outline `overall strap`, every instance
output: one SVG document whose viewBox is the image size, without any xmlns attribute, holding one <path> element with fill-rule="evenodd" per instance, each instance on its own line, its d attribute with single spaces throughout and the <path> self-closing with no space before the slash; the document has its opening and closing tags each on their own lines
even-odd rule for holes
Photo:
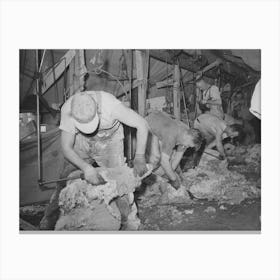
<svg viewBox="0 0 280 280">
<path fill-rule="evenodd" d="M 100 91 L 95 91 L 96 100 L 97 104 L 97 110 L 99 114 L 101 114 L 102 102 L 102 95 Z"/>
<path fill-rule="evenodd" d="M 209 91 L 209 100 L 211 97 L 211 87 L 213 86 L 210 85 L 205 92 L 205 96 Z"/>
</svg>

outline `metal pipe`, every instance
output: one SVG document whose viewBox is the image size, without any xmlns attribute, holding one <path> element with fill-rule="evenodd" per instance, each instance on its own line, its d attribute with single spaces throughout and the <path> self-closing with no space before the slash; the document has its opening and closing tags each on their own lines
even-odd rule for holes
<svg viewBox="0 0 280 280">
<path fill-rule="evenodd" d="M 37 74 L 36 85 L 36 97 L 37 105 L 36 103 L 37 119 L 37 143 L 38 171 L 38 182 L 41 182 L 42 180 L 42 175 L 41 156 L 41 148 L 40 121 L 40 86 L 41 88 L 40 81 L 40 73 L 45 55 L 46 50 L 44 50 L 42 57 L 42 58 L 40 61 L 39 54 L 39 50 L 36 50 L 36 70 Z"/>
<path fill-rule="evenodd" d="M 39 82 L 39 78 L 37 75 L 36 84 L 36 90 L 37 94 L 36 97 L 37 105 L 36 103 L 37 119 L 37 155 L 38 173 L 38 182 L 41 182 L 42 178 L 41 173 L 41 155 L 40 140 L 41 142 L 40 135 L 40 106 L 39 101 L 40 103 L 39 94 L 39 89 L 40 85 Z M 39 67 L 40 69 L 39 63 L 40 65 L 39 58 L 39 50 L 36 50 L 36 71 L 38 76 L 39 74 Z"/>
</svg>

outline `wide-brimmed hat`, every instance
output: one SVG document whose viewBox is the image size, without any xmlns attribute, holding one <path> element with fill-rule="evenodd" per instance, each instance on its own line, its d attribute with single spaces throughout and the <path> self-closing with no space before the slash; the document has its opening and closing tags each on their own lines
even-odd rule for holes
<svg viewBox="0 0 280 280">
<path fill-rule="evenodd" d="M 97 104 L 93 97 L 86 92 L 79 92 L 74 95 L 72 100 L 71 103 L 71 115 L 74 121 L 75 125 L 76 128 L 83 133 L 88 134 L 92 134 L 97 128 L 99 124 L 99 118 L 97 110 Z"/>
</svg>

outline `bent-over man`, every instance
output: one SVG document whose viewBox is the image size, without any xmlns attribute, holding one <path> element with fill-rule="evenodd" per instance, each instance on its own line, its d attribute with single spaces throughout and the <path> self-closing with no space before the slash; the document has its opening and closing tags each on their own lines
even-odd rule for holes
<svg viewBox="0 0 280 280">
<path fill-rule="evenodd" d="M 156 167 L 158 162 L 160 166 L 156 169 L 155 173 L 159 175 L 165 174 L 168 178 L 172 186 L 176 189 L 180 188 L 181 182 L 180 178 L 175 171 L 179 164 L 186 149 L 190 147 L 198 150 L 202 142 L 202 138 L 198 130 L 193 129 L 189 129 L 187 125 L 182 122 L 172 118 L 166 113 L 158 111 L 154 111 L 147 116 L 146 119 L 149 125 L 152 135 L 151 143 L 152 151 L 148 154 L 149 162 Z M 160 159 L 156 157 L 159 150 Z"/>
<path fill-rule="evenodd" d="M 194 128 L 199 130 L 206 141 L 206 148 L 211 149 L 216 147 L 220 155 L 220 159 L 225 159 L 225 154 L 223 145 L 222 140 L 228 137 L 232 138 L 238 136 L 239 132 L 238 125 L 232 124 L 234 125 L 227 125 L 227 123 L 216 116 L 211 114 L 206 113 L 201 115 L 196 118 L 194 124 Z"/>
<path fill-rule="evenodd" d="M 62 178 L 67 177 L 70 173 L 76 169 L 80 169 L 84 174 L 85 180 L 94 185 L 98 185 L 103 181 L 93 166 L 93 164 L 102 167 L 117 167 L 125 164 L 123 140 L 124 136 L 122 123 L 129 126 L 137 129 L 137 135 L 136 154 L 134 160 L 134 168 L 137 174 L 141 176 L 147 171 L 145 157 L 145 152 L 148 133 L 148 125 L 144 118 L 125 106 L 111 94 L 103 91 L 86 91 L 84 92 L 79 92 L 69 98 L 62 107 L 61 112 L 61 123 L 60 121 L 62 151 L 65 158 L 60 177 Z M 40 229 L 53 229 L 58 218 L 59 212 L 58 200 L 60 191 L 65 187 L 66 183 L 57 184 L 57 188 L 52 197 L 50 203 L 40 224 Z M 136 207 L 134 202 L 133 194 L 129 194 L 116 200 L 122 219 L 124 224 L 132 207 Z"/>
</svg>

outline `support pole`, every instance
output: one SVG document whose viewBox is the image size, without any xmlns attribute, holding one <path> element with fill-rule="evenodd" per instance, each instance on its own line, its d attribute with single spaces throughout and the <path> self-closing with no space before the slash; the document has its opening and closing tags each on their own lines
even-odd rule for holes
<svg viewBox="0 0 280 280">
<path fill-rule="evenodd" d="M 37 105 L 36 103 L 37 117 L 37 147 L 38 167 L 38 182 L 40 183 L 42 180 L 42 174 L 41 155 L 41 149 L 40 120 L 40 101 L 41 89 L 41 85 L 40 81 L 41 79 L 40 74 L 45 55 L 46 51 L 45 49 L 41 58 L 38 51 L 40 50 L 36 50 L 36 70 L 37 74 L 36 85 L 36 97 Z"/>
<path fill-rule="evenodd" d="M 149 61 L 149 55 L 148 51 L 135 50 L 135 54 L 136 62 L 137 80 L 139 81 L 138 88 L 138 113 L 142 116 L 144 117 L 146 113 L 146 104 L 147 84 L 148 71 Z"/>
<path fill-rule="evenodd" d="M 36 84 L 36 91 L 37 93 L 36 98 L 37 104 L 36 108 L 37 112 L 37 152 L 38 176 L 38 182 L 41 182 L 42 178 L 41 169 L 41 150 L 40 127 L 40 101 L 39 97 L 40 87 L 40 83 L 39 70 L 40 66 L 39 50 L 36 50 L 36 70 L 38 77 L 37 75 Z"/>
<path fill-rule="evenodd" d="M 180 69 L 178 64 L 174 65 L 174 76 L 173 93 L 173 113 L 176 119 L 180 120 L 181 115 L 180 112 L 180 98 L 181 100 L 180 91 Z"/>
</svg>

